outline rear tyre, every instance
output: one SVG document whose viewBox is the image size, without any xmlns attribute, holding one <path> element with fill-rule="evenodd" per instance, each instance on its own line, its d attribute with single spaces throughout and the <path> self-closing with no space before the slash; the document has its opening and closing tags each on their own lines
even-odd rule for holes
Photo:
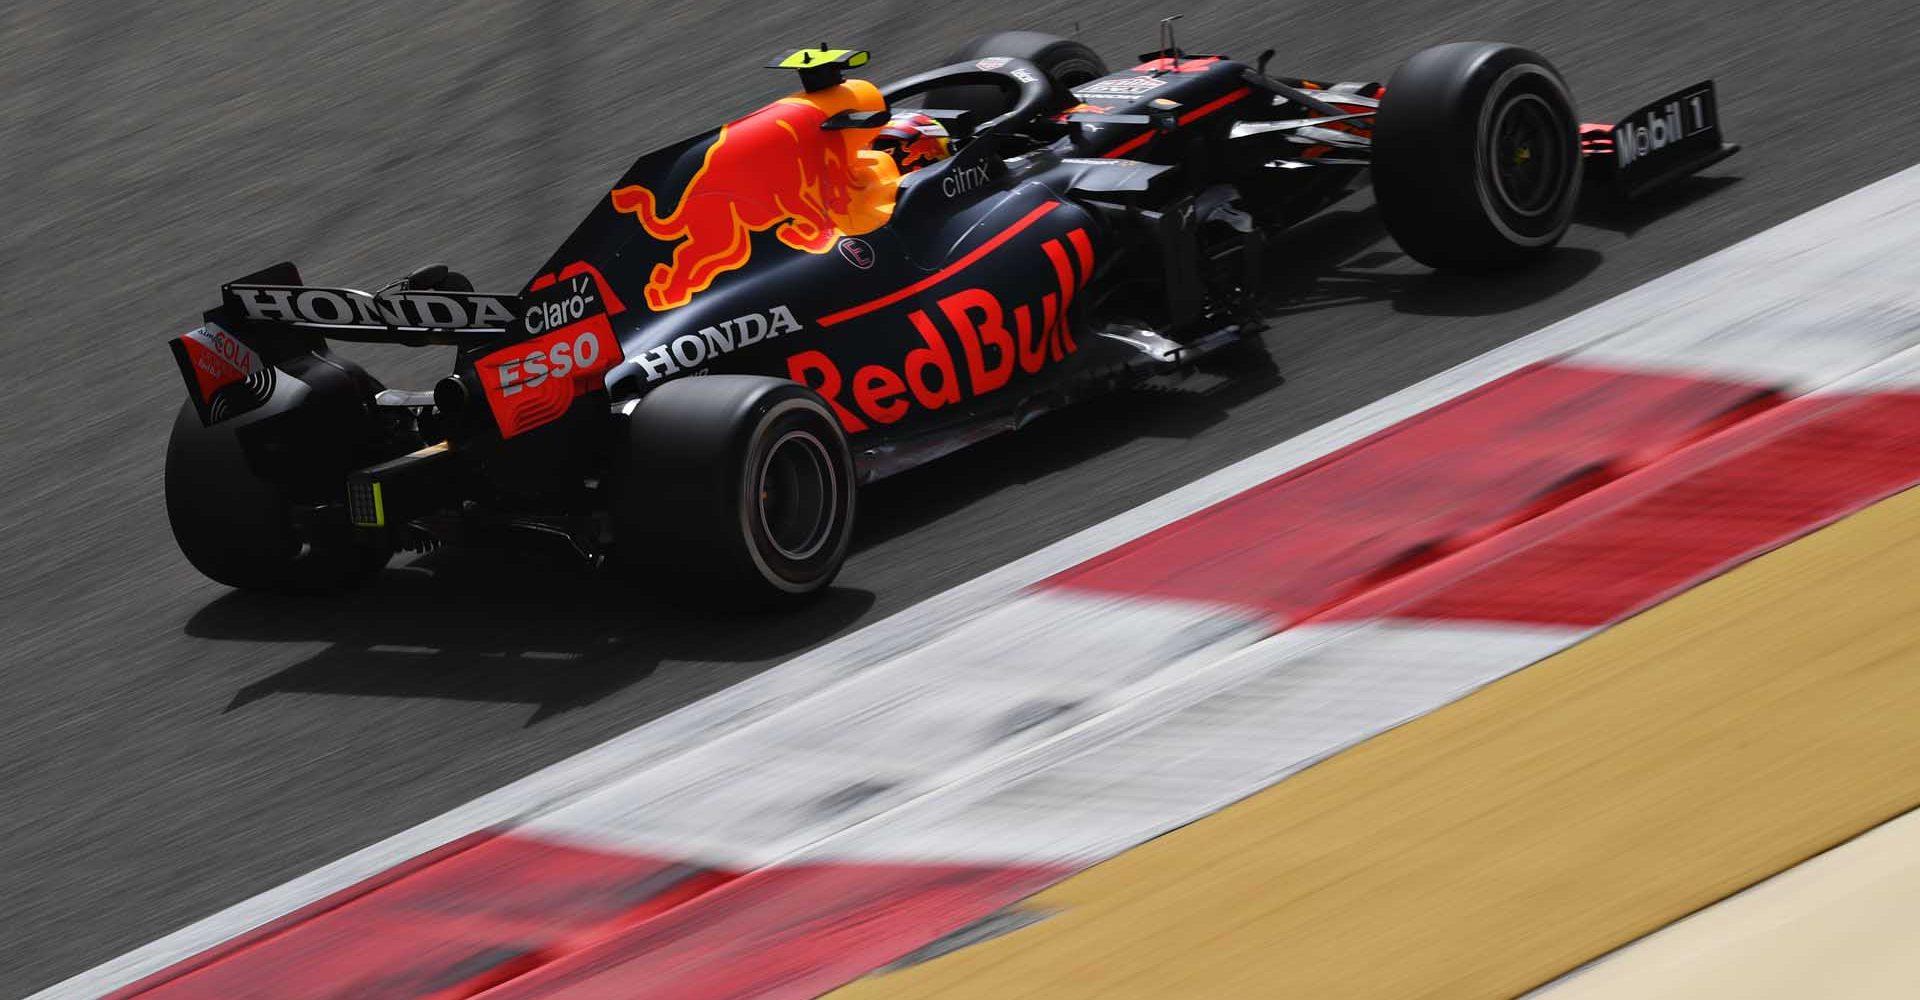
<svg viewBox="0 0 1920 1000">
<path fill-rule="evenodd" d="M 1460 42 L 1425 49 L 1401 65 L 1388 84 L 1373 128 L 1373 183 L 1385 226 L 1401 247 L 1418 261 L 1436 268 L 1483 269 L 1519 263 L 1542 254 L 1558 242 L 1570 224 L 1578 196 L 1581 168 L 1577 118 L 1564 80 L 1542 56 L 1521 47 L 1489 42 Z"/>
<path fill-rule="evenodd" d="M 204 427 L 192 405 L 183 403 L 171 433 L 165 463 L 165 499 L 172 532 L 181 551 L 197 570 L 215 581 L 237 589 L 306 593 L 338 591 L 362 583 L 385 566 L 392 554 L 385 546 L 370 543 L 344 527 L 337 537 L 303 539 L 293 523 L 287 499 L 279 486 L 254 474 L 233 429 L 227 424 Z"/>
<path fill-rule="evenodd" d="M 1071 88 L 1106 75 L 1108 70 L 1102 58 L 1086 45 L 1074 40 L 1039 32 L 1011 31 L 981 37 L 959 49 L 947 61 L 952 64 L 994 57 L 1023 59 L 1037 66 L 1055 86 L 1057 110 L 1073 104 Z M 1007 95 L 991 85 L 945 88 L 928 92 L 923 99 L 923 107 L 973 111 L 978 120 L 985 121 L 1010 109 Z"/>
<path fill-rule="evenodd" d="M 837 420 L 816 394 L 794 383 L 758 376 L 716 375 L 665 383 L 640 400 L 626 417 L 612 472 L 610 505 L 616 566 L 672 590 L 689 585 L 759 606 L 802 598 L 828 587 L 844 562 L 853 530 L 855 487 L 852 454 Z"/>
</svg>

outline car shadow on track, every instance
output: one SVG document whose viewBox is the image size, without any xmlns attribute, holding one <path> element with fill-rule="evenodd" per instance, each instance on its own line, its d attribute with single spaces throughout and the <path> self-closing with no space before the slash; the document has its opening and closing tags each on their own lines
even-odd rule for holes
<svg viewBox="0 0 1920 1000">
<path fill-rule="evenodd" d="M 231 712 L 277 694 L 308 693 L 532 704 L 529 726 L 647 680 L 662 660 L 748 665 L 785 658 L 823 641 L 860 619 L 874 603 L 873 593 L 837 587 L 800 610 L 752 613 L 664 602 L 656 595 L 611 583 L 559 551 L 442 549 L 386 571 L 371 588 L 335 599 L 307 600 L 232 592 L 196 611 L 184 629 L 190 636 L 223 641 L 328 644 L 318 654 L 237 690 L 225 710 Z"/>
<path fill-rule="evenodd" d="M 860 526 L 852 547 L 856 553 L 926 527 L 990 495 L 1066 471 L 1128 443 L 1149 438 L 1190 439 L 1225 420 L 1234 407 L 1281 384 L 1284 379 L 1264 345 L 1255 339 L 1206 360 L 1196 372 L 1179 378 L 1161 378 L 1084 401 L 1039 419 L 1013 433 L 1000 434 L 926 466 L 910 470 L 863 489 Z"/>
<path fill-rule="evenodd" d="M 1367 302 L 1386 302 L 1395 312 L 1429 316 L 1487 316 L 1517 310 L 1564 292 L 1592 273 L 1605 259 L 1599 251 L 1562 245 L 1549 251 L 1539 260 L 1521 268 L 1478 272 L 1435 272 L 1413 261 L 1391 243 L 1375 207 L 1326 212 L 1293 230 L 1297 238 L 1311 239 L 1309 256 L 1292 258 L 1292 267 L 1275 277 L 1269 316 L 1294 321 L 1314 313 Z"/>
<path fill-rule="evenodd" d="M 1687 176 L 1631 202 L 1621 202 L 1603 191 L 1590 191 L 1574 216 L 1577 224 L 1630 236 L 1651 223 L 1713 196 L 1741 182 L 1743 178 L 1736 175 Z"/>
<path fill-rule="evenodd" d="M 1373 203 L 1325 212 L 1291 230 L 1277 255 L 1288 265 L 1273 272 L 1270 317 L 1295 317 L 1355 303 L 1385 301 L 1397 312 L 1431 316 L 1487 316 L 1517 310 L 1570 289 L 1599 267 L 1605 256 L 1598 251 L 1562 244 L 1524 268 L 1481 273 L 1435 272 L 1419 266 L 1393 245 Z M 1739 176 L 1688 176 L 1632 202 L 1619 201 L 1602 188 L 1587 191 L 1573 216 L 1576 226 L 1631 236 L 1642 229 L 1740 183 Z"/>
</svg>

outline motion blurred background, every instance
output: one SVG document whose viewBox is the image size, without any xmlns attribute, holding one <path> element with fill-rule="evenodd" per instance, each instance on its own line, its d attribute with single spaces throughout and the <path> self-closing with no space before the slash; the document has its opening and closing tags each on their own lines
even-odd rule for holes
<svg viewBox="0 0 1920 1000">
<path fill-rule="evenodd" d="M 0 289 L 9 401 L 0 411 L 0 870 L 0 995 L 33 991 L 1240 458 L 1911 164 L 1920 125 L 1920 7 L 1897 0 L 1787 4 L 1386 0 L 1343 2 L 894 2 L 750 6 L 700 2 L 137 2 L 13 0 L 0 9 Z M 1272 370 L 1170 392 L 1136 392 L 1087 407 L 874 490 L 841 587 L 813 612 L 755 624 L 663 613 L 592 585 L 558 558 L 436 554 L 394 569 L 365 595 L 306 605 L 234 596 L 192 572 L 170 541 L 159 491 L 165 436 L 182 391 L 163 342 L 195 322 L 224 280 L 289 257 L 315 282 L 371 288 L 426 260 L 446 260 L 488 289 L 515 290 L 635 155 L 751 108 L 788 89 L 787 75 L 758 67 L 786 49 L 823 42 L 871 49 L 877 78 L 932 65 L 971 36 L 1014 28 L 1077 34 L 1117 65 L 1154 45 L 1155 19 L 1175 12 L 1189 52 L 1278 50 L 1276 70 L 1382 81 L 1405 55 L 1439 41 L 1484 37 L 1534 46 L 1556 61 L 1590 121 L 1707 76 L 1718 79 L 1726 134 L 1748 150 L 1717 173 L 1624 217 L 1584 221 L 1547 266 L 1495 282 L 1439 283 L 1394 251 L 1362 195 L 1310 227 L 1276 269 Z M 446 368 L 443 351 L 373 354 L 388 384 L 426 386 Z"/>
</svg>

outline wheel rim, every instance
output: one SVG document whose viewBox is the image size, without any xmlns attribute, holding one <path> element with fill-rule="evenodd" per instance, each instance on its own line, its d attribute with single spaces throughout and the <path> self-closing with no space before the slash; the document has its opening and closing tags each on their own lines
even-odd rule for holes
<svg viewBox="0 0 1920 1000">
<path fill-rule="evenodd" d="M 838 513 L 836 500 L 837 474 L 828 448 L 816 435 L 797 429 L 782 436 L 769 449 L 759 471 L 757 495 L 759 520 L 767 541 L 780 556 L 791 561 L 802 561 L 818 553 L 831 537 Z"/>
<path fill-rule="evenodd" d="M 1488 135 L 1487 157 L 1493 188 L 1507 210 L 1520 217 L 1537 218 L 1554 208 L 1563 191 L 1566 152 L 1559 136 L 1563 129 L 1552 106 L 1537 93 L 1520 93 L 1511 97 L 1500 106 Z"/>
</svg>

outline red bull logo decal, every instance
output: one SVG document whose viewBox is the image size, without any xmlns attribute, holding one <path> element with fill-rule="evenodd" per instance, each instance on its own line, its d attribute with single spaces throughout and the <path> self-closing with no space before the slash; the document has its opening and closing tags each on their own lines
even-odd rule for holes
<svg viewBox="0 0 1920 1000">
<path fill-rule="evenodd" d="M 829 113 L 813 100 L 789 97 L 722 127 L 697 170 L 665 214 L 659 193 L 637 184 L 611 191 L 614 209 L 635 216 L 650 237 L 675 244 L 669 263 L 656 265 L 644 290 L 646 305 L 655 312 L 683 306 L 722 274 L 744 267 L 752 253 L 752 234 L 771 229 L 781 244 L 816 255 L 832 250 L 840 235 L 870 232 L 885 218 L 854 209 L 855 180 L 848 163 L 850 144 L 870 134 L 861 130 L 821 130 Z"/>
<path fill-rule="evenodd" d="M 1084 229 L 1075 228 L 1062 239 L 1050 239 L 1041 245 L 1058 290 L 1044 294 L 1039 302 L 1009 306 L 984 287 L 963 288 L 939 298 L 930 309 L 914 309 L 905 317 L 921 344 L 907 351 L 898 366 L 867 364 L 853 371 L 850 378 L 830 356 L 819 350 L 803 351 L 788 357 L 789 377 L 821 395 L 850 434 L 864 431 L 874 424 L 892 424 L 902 419 L 916 406 L 934 410 L 1003 389 L 1018 372 L 1037 373 L 1047 364 L 1061 362 L 1078 350 L 1067 319 L 1073 296 L 1088 280 L 1094 265 L 1092 245 Z"/>
</svg>

